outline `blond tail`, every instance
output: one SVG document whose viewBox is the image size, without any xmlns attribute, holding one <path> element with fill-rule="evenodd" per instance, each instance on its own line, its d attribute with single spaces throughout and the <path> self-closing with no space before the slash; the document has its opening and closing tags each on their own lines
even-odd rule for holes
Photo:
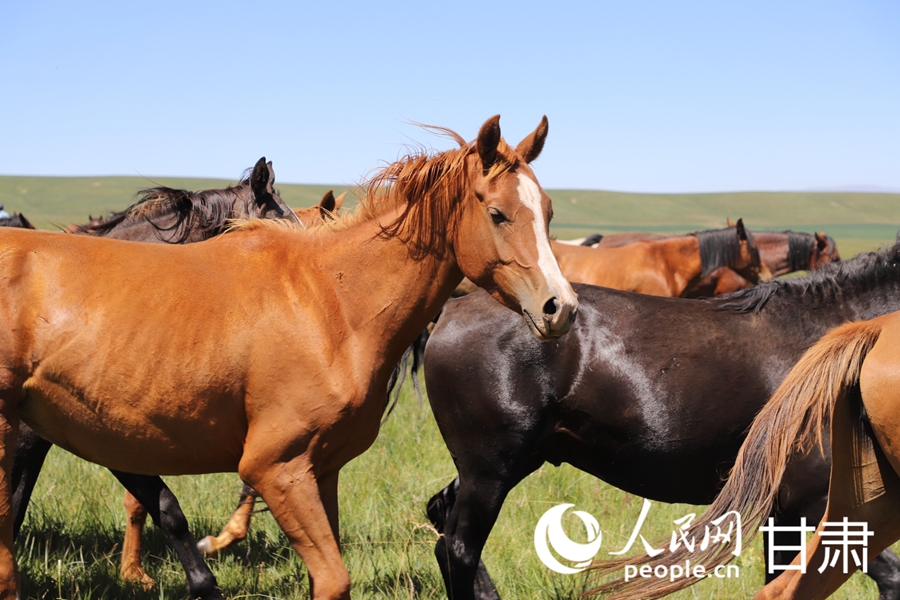
<svg viewBox="0 0 900 600">
<path fill-rule="evenodd" d="M 822 444 L 823 429 L 829 424 L 834 403 L 848 387 L 858 384 L 862 362 L 879 337 L 883 326 L 883 317 L 874 320 L 846 324 L 831 331 L 805 353 L 755 419 L 737 457 L 735 465 L 725 486 L 709 509 L 692 525 L 690 535 L 701 540 L 707 527 L 715 531 L 712 521 L 732 511 L 741 514 L 743 541 L 748 542 L 754 537 L 763 521 L 771 512 L 788 460 L 795 452 L 809 449 L 813 443 Z M 703 565 L 708 573 L 731 560 L 733 547 L 719 544 L 689 553 L 683 546 L 655 560 L 646 555 L 626 559 L 598 561 L 592 568 L 594 577 L 600 578 L 622 570 L 627 566 L 651 563 L 668 567 L 690 560 L 693 565 Z M 644 600 L 663 596 L 696 583 L 696 578 L 680 578 L 676 580 L 637 577 L 628 582 L 621 578 L 595 586 L 587 594 L 612 593 L 617 600 Z"/>
</svg>

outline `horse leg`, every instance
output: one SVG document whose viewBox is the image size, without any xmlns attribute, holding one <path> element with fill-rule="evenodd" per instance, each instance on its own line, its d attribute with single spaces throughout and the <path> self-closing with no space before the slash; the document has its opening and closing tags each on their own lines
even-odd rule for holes
<svg viewBox="0 0 900 600">
<path fill-rule="evenodd" d="M 830 476 L 831 457 L 829 448 L 830 432 L 825 438 L 826 457 L 816 447 L 802 455 L 792 458 L 785 471 L 777 502 L 779 510 L 772 514 L 776 527 L 799 526 L 803 517 L 809 525 L 819 523 L 825 513 L 828 497 L 828 483 Z M 866 574 L 874 580 L 879 590 L 879 600 L 900 600 L 900 558 L 888 547 L 868 562 Z M 773 536 L 774 545 L 782 547 L 797 547 L 800 539 L 800 532 L 776 532 Z M 789 564 L 799 552 L 783 550 L 775 553 L 775 563 L 781 565 Z M 768 556 L 769 535 L 763 539 L 766 562 L 766 583 L 773 581 L 780 573 L 769 573 Z"/>
<path fill-rule="evenodd" d="M 172 544 L 185 571 L 191 596 L 205 600 L 221 600 L 223 597 L 214 576 L 204 561 L 188 529 L 187 521 L 175 496 L 158 476 L 137 475 L 111 470 L 114 475 L 144 507 L 150 515 L 156 525 L 164 531 Z"/>
<path fill-rule="evenodd" d="M 144 589 L 149 590 L 155 585 L 155 581 L 143 570 L 141 562 L 142 533 L 148 512 L 144 507 L 131 493 L 126 491 L 123 502 L 126 512 L 126 525 L 120 570 L 120 575 L 123 580 L 140 584 Z"/>
<path fill-rule="evenodd" d="M 426 510 L 428 517 L 439 533 L 443 535 L 446 530 L 446 523 L 455 503 L 459 487 L 459 478 L 455 478 L 452 483 L 429 499 Z M 479 559 L 474 584 L 475 596 L 485 600 L 500 599 L 483 561 Z M 447 572 L 449 568 L 446 564 L 448 557 L 446 551 L 446 543 L 440 551 L 437 547 L 435 551 L 443 573 Z M 451 584 L 445 574 L 445 583 L 450 590 Z"/>
<path fill-rule="evenodd" d="M 532 460 L 526 464 L 512 457 L 492 457 L 496 464 L 491 467 L 489 472 L 466 468 L 465 462 L 458 457 L 459 477 L 430 500 L 427 509 L 429 517 L 442 535 L 435 546 L 435 555 L 441 569 L 448 595 L 453 600 L 499 600 L 499 595 L 481 559 L 483 549 L 509 491 L 525 477 L 539 467 L 542 461 Z"/>
<path fill-rule="evenodd" d="M 14 516 L 13 529 L 14 540 L 17 536 L 25 517 L 32 493 L 47 454 L 53 444 L 40 436 L 24 423 L 20 421 L 19 428 L 19 435 L 16 445 L 13 461 L 11 477 L 11 483 L 13 491 L 12 502 Z"/>
<path fill-rule="evenodd" d="M 18 417 L 10 416 L 8 410 L 3 410 L 0 414 L 0 543 L 0 590 L 0 600 L 12 600 L 18 598 L 18 573 L 15 557 L 13 538 L 14 520 L 11 503 L 11 494 L 12 490 L 11 479 L 13 463 L 13 450 L 16 446 L 18 434 Z M 9 406 L 10 402 L 8 398 L 0 399 L 0 404 Z"/>
<path fill-rule="evenodd" d="M 819 569 L 837 546 L 822 545 L 819 533 L 825 529 L 825 523 L 839 523 L 846 517 L 848 521 L 866 523 L 869 531 L 873 532 L 866 546 L 868 551 L 880 553 L 900 537 L 900 518 L 895 509 L 900 500 L 900 479 L 861 416 L 858 393 L 848 393 L 837 400 L 832 416 L 831 435 L 832 465 L 827 509 L 815 535 L 807 545 L 807 559 L 805 573 L 795 570 L 786 571 L 760 591 L 756 600 L 792 598 L 805 600 L 824 599 L 840 587 L 857 569 L 851 558 L 846 574 L 841 566 L 827 567 L 819 574 Z M 877 490 L 865 488 L 873 481 L 878 481 Z M 859 450 L 868 445 L 868 452 L 864 454 Z M 849 552 L 850 548 L 840 547 L 841 552 Z M 792 564 L 801 564 L 799 555 Z M 868 468 L 864 474 L 860 465 Z"/>
<path fill-rule="evenodd" d="M 288 461 L 266 465 L 251 459 L 251 453 L 246 445 L 240 468 L 240 475 L 264 500 L 292 546 L 300 555 L 306 565 L 312 583 L 311 592 L 314 600 L 350 600 L 350 578 L 341 555 L 337 533 L 337 491 L 338 471 L 317 476 L 311 462 L 305 454 Z"/>
<path fill-rule="evenodd" d="M 214 556 L 222 550 L 245 539 L 248 533 L 252 512 L 258 495 L 252 487 L 244 484 L 239 499 L 238 506 L 229 521 L 217 537 L 207 536 L 198 543 L 198 547 L 205 556 Z"/>
</svg>

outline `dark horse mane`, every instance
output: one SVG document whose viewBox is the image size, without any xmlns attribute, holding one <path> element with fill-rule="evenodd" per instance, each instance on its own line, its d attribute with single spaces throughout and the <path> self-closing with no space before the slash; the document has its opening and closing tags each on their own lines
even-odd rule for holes
<svg viewBox="0 0 900 600">
<path fill-rule="evenodd" d="M 15 213 L 11 216 L 6 218 L 0 218 L 0 227 L 4 226 L 7 227 L 16 227 L 30 229 L 36 229 L 21 213 Z"/>
<path fill-rule="evenodd" d="M 760 313 L 772 297 L 803 296 L 814 298 L 834 298 L 853 289 L 865 289 L 887 280 L 900 280 L 900 240 L 876 252 L 862 253 L 847 261 L 836 262 L 825 265 L 806 277 L 793 279 L 782 279 L 724 295 L 710 301 L 715 303 L 718 310 L 727 310 L 742 313 Z"/>
<path fill-rule="evenodd" d="M 236 185 L 223 189 L 194 192 L 161 186 L 140 190 L 135 195 L 138 199 L 132 205 L 120 212 L 111 212 L 103 223 L 78 225 L 70 232 L 95 236 L 103 236 L 130 219 L 144 218 L 159 232 L 171 233 L 171 237 L 162 238 L 166 243 L 179 244 L 186 242 L 191 233 L 199 232 L 204 238 L 222 233 L 227 230 L 228 220 L 236 216 L 232 214 L 232 206 L 235 199 L 246 193 L 249 188 L 249 176 L 246 176 Z M 165 226 L 154 221 L 154 217 L 174 216 L 175 221 Z"/>
<path fill-rule="evenodd" d="M 789 267 L 791 272 L 809 269 L 811 257 L 816 244 L 815 236 L 807 233 L 799 233 L 788 230 L 784 232 L 788 237 L 788 253 Z"/>
<path fill-rule="evenodd" d="M 739 259 L 741 250 L 740 241 L 735 234 L 735 226 L 721 229 L 701 231 L 690 234 L 697 237 L 698 241 L 702 268 L 701 277 L 706 277 L 719 268 L 728 266 L 735 263 Z M 754 261 L 759 263 L 759 253 L 752 236 L 748 230 L 747 235 Z"/>
</svg>

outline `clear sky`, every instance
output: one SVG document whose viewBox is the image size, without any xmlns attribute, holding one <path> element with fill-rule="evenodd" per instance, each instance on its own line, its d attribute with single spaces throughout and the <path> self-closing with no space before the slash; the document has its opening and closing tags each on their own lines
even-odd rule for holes
<svg viewBox="0 0 900 600">
<path fill-rule="evenodd" d="M 318 2 L 68 2 L 0 0 L 0 175 L 126 175 L 219 177 L 234 180 L 263 154 L 273 162 L 279 182 L 350 184 L 416 142 L 442 150 L 451 144 L 409 125 L 411 121 L 447 126 L 472 140 L 484 120 L 499 112 L 504 136 L 514 145 L 548 115 L 551 134 L 534 170 L 544 187 L 661 192 L 828 189 L 862 185 L 900 190 L 900 1 L 878 1 L 589 1 Z"/>
</svg>

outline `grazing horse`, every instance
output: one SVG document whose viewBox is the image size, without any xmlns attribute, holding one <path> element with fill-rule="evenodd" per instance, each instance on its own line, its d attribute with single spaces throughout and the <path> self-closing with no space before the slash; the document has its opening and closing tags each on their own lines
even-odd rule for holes
<svg viewBox="0 0 900 600">
<path fill-rule="evenodd" d="M 721 267 L 728 267 L 750 281 L 767 280 L 771 278 L 761 260 L 752 235 L 743 227 L 743 222 L 739 220 L 736 226 L 719 230 L 704 231 L 689 235 L 668 237 L 659 240 L 639 241 L 616 248 L 573 246 L 550 242 L 564 276 L 571 281 L 660 296 L 679 297 L 686 290 Z"/>
<path fill-rule="evenodd" d="M 846 560 L 847 570 L 836 564 L 820 569 L 831 555 L 820 534 L 831 524 L 851 523 L 864 524 L 872 534 L 864 546 L 871 557 L 900 539 L 900 518 L 897 511 L 900 493 L 900 402 L 898 382 L 900 370 L 900 312 L 876 318 L 846 324 L 832 330 L 806 352 L 756 418 L 742 446 L 726 485 L 708 510 L 691 527 L 700 532 L 718 516 L 733 511 L 741 515 L 742 535 L 746 542 L 753 538 L 776 502 L 788 462 L 797 451 L 817 451 L 828 438 L 825 430 L 830 427 L 830 452 L 832 463 L 826 512 L 806 547 L 806 563 L 798 554 L 789 568 L 757 594 L 757 600 L 792 599 L 814 600 L 827 598 L 861 566 Z M 616 582 L 603 587 L 617 590 L 617 597 L 632 599 L 658 597 L 685 587 L 696 580 L 685 578 L 679 582 Z M 711 570 L 731 560 L 731 548 L 714 545 L 704 551 L 692 553 L 690 558 Z M 656 564 L 669 565 L 687 557 L 683 551 L 672 552 Z M 626 561 L 635 565 L 652 561 L 647 557 L 637 557 Z M 609 563 L 604 570 L 614 570 L 623 565 Z"/>
<path fill-rule="evenodd" d="M 569 331 L 577 311 L 577 298 L 552 257 L 547 232 L 552 205 L 528 165 L 540 154 L 548 129 L 546 118 L 514 149 L 501 138 L 498 115 L 486 121 L 472 145 L 442 127 L 461 147 L 433 155 L 414 153 L 383 168 L 367 186 L 361 210 L 310 230 L 282 221 L 251 220 L 227 234 L 197 245 L 136 244 L 110 239 L 16 230 L 0 231 L 0 316 L 7 324 L 0 336 L 0 600 L 15 598 L 18 578 L 13 549 L 9 495 L 11 460 L 20 418 L 48 440 L 81 457 L 120 472 L 156 475 L 235 471 L 257 491 L 308 568 L 314 599 L 350 598 L 350 578 L 340 554 L 338 527 L 338 475 L 343 465 L 367 449 L 377 437 L 389 378 L 398 360 L 466 275 L 522 318 L 536 339 L 555 340 Z M 195 597 L 219 597 L 217 589 L 190 590 Z"/>
<path fill-rule="evenodd" d="M 428 502 L 428 516 L 441 534 L 435 550 L 449 595 L 455 600 L 499 597 L 479 558 L 508 491 L 544 463 L 568 463 L 630 493 L 659 501 L 705 504 L 713 500 L 751 422 L 805 350 L 830 329 L 850 320 L 872 318 L 900 309 L 900 244 L 882 252 L 824 266 L 810 277 L 779 280 L 727 296 L 698 300 L 663 298 L 575 284 L 580 301 L 579 319 L 565 338 L 544 345 L 532 341 L 523 327 L 480 292 L 447 303 L 426 346 L 424 365 L 428 397 L 437 423 L 458 470 L 458 477 Z M 784 480 L 792 492 L 779 498 L 778 524 L 797 523 L 802 516 L 817 522 L 824 510 L 829 462 L 814 454 L 792 465 Z M 900 560 L 889 550 L 869 562 L 884 599 L 900 599 Z"/>
<path fill-rule="evenodd" d="M 224 231 L 230 221 L 252 212 L 263 218 L 299 220 L 309 226 L 320 223 L 341 206 L 344 195 L 336 199 L 329 190 L 318 205 L 294 211 L 275 210 L 271 207 L 288 207 L 274 190 L 274 172 L 271 163 L 262 158 L 240 184 L 225 189 L 196 192 L 160 187 L 140 192 L 141 198 L 128 209 L 112 215 L 109 221 L 90 218 L 90 224 L 67 226 L 67 232 L 138 241 L 161 243 L 187 243 L 203 236 L 190 228 L 200 228 L 205 232 Z M 40 437 L 21 421 L 12 476 L 15 538 L 24 519 L 33 489 L 52 443 Z M 143 570 L 141 564 L 141 534 L 148 512 L 131 493 L 126 493 L 124 504 L 127 515 L 120 573 L 123 579 L 138 582 L 148 588 L 155 583 Z M 185 566 L 189 578 L 206 576 L 197 572 L 202 561 L 193 549 L 193 544 L 182 540 L 174 544 Z M 149 225 L 167 221 L 183 223 L 178 237 L 170 236 L 171 230 L 161 230 Z M 162 482 L 148 478 L 144 480 L 134 479 L 136 484 L 144 482 L 152 488 L 163 486 Z M 154 218 L 150 220 L 144 207 L 148 202 L 153 204 Z M 170 523 L 163 523 L 163 529 L 171 536 Z M 184 523 L 178 527 L 186 532 L 188 526 Z"/>
</svg>

